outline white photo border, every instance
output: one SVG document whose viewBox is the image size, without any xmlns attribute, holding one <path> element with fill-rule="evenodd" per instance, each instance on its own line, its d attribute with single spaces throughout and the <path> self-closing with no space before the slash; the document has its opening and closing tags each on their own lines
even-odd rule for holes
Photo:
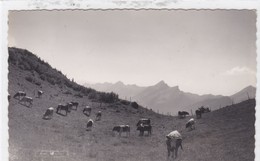
<svg viewBox="0 0 260 161">
<path fill-rule="evenodd" d="M 224 10 L 232 9 L 241 10 L 245 9 L 250 10 L 256 10 L 257 16 L 257 23 L 256 21 L 257 31 L 256 35 L 257 37 L 256 43 L 257 51 L 257 61 L 258 63 L 260 59 L 259 54 L 260 40 L 257 38 L 260 37 L 260 17 L 259 19 L 260 0 L 190 0 L 0 0 L 0 23 L 1 21 L 0 33 L 1 37 L 0 42 L 1 46 L 0 63 L 0 78 L 1 82 L 0 86 L 1 90 L 0 95 L 1 100 L 0 113 L 0 161 L 9 161 L 8 152 L 8 109 L 5 107 L 8 107 L 8 100 L 6 99 L 8 94 L 8 61 L 7 63 L 8 55 L 8 12 L 11 10 L 73 10 L 77 9 L 82 10 L 95 9 L 99 10 L 116 9 L 124 10 L 127 9 L 135 10 L 146 9 L 154 9 L 158 10 L 165 9 L 169 10 L 176 9 L 182 9 L 186 10 L 193 9 L 193 10 L 208 9 L 212 10 L 219 9 L 226 9 Z M 259 75 L 260 64 L 257 63 L 257 82 L 256 89 L 257 87 L 256 96 L 256 110 L 255 133 L 256 131 L 255 140 L 255 160 L 260 160 L 260 139 L 259 135 L 260 131 L 260 122 L 259 97 L 259 79 L 260 73 Z"/>
</svg>

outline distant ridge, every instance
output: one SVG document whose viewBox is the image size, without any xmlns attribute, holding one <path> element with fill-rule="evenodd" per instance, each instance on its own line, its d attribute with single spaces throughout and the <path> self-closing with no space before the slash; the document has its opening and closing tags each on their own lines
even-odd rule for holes
<svg viewBox="0 0 260 161">
<path fill-rule="evenodd" d="M 162 113 L 170 113 L 175 115 L 180 110 L 186 110 L 190 112 L 191 110 L 195 111 L 198 107 L 203 106 L 210 106 L 211 110 L 215 110 L 225 106 L 230 105 L 233 103 L 238 103 L 242 101 L 247 100 L 249 95 L 250 98 L 255 98 L 256 87 L 249 86 L 236 93 L 231 96 L 214 95 L 210 94 L 200 95 L 182 91 L 179 88 L 179 86 L 170 87 L 166 82 L 162 80 L 155 84 L 156 85 L 146 87 L 142 87 L 135 85 L 125 85 L 123 82 L 119 81 L 115 83 L 106 83 L 88 84 L 84 84 L 85 86 L 93 88 L 100 91 L 111 92 L 118 93 L 120 98 L 128 99 L 129 100 L 136 101 L 142 105 L 155 111 Z"/>
</svg>

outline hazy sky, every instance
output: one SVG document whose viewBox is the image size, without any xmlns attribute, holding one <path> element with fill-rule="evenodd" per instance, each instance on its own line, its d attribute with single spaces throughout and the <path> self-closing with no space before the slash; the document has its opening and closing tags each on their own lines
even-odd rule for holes
<svg viewBox="0 0 260 161">
<path fill-rule="evenodd" d="M 170 86 L 179 86 L 181 90 L 199 94 L 217 94 L 230 95 L 249 85 L 256 86 L 256 12 L 247 10 L 185 10 L 159 10 L 143 10 L 139 11 L 129 10 L 87 10 L 83 11 L 15 11 L 9 12 L 9 47 L 24 48 L 31 51 L 68 76 L 79 82 L 113 82 L 122 81 L 126 84 L 136 84 L 142 86 L 151 86 L 163 79 Z"/>
</svg>

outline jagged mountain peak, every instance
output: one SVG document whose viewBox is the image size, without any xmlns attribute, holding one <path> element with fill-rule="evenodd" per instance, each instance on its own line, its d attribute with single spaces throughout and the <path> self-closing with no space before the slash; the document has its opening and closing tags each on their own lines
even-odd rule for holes
<svg viewBox="0 0 260 161">
<path fill-rule="evenodd" d="M 114 84 L 115 85 L 123 85 L 121 86 L 125 85 L 122 81 L 119 81 Z"/>
<path fill-rule="evenodd" d="M 166 84 L 162 79 L 161 81 L 154 85 L 154 86 L 159 87 L 168 87 L 169 88 L 168 84 Z"/>
</svg>

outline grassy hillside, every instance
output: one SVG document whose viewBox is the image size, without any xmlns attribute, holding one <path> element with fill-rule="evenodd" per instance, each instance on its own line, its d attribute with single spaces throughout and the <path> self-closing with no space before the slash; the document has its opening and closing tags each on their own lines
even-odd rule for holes
<svg viewBox="0 0 260 161">
<path fill-rule="evenodd" d="M 60 72 L 53 70 L 49 65 L 49 71 L 59 78 L 63 77 L 60 84 L 55 80 L 54 84 L 50 83 L 47 79 L 43 80 L 38 72 L 35 72 L 35 68 L 24 69 L 20 57 L 24 54 L 23 50 L 15 49 L 17 55 L 11 61 L 9 58 L 9 92 L 12 97 L 19 90 L 26 91 L 27 95 L 34 98 L 33 106 L 29 108 L 18 103 L 18 100 L 11 98 L 8 109 L 9 111 L 9 151 L 10 161 L 81 161 L 85 160 L 90 161 L 94 160 L 103 161 L 157 161 L 166 160 L 166 154 L 165 135 L 174 130 L 179 130 L 183 136 L 183 145 L 184 151 L 179 150 L 179 157 L 175 160 L 190 161 L 207 161 L 211 160 L 218 161 L 246 161 L 254 159 L 254 126 L 255 100 L 250 100 L 203 115 L 202 119 L 197 120 L 196 130 L 192 131 L 185 129 L 185 123 L 190 117 L 183 119 L 179 119 L 176 117 L 159 115 L 147 109 L 140 107 L 136 109 L 121 100 L 115 99 L 109 103 L 107 97 L 100 97 L 104 94 L 87 89 L 92 92 L 84 93 L 84 89 L 79 90 L 75 87 L 80 86 L 69 80 Z M 70 101 L 78 101 L 80 105 L 77 111 L 73 111 L 66 116 L 62 116 L 54 113 L 52 120 L 43 120 L 42 117 L 46 109 L 51 106 L 56 108 L 59 103 L 65 103 Z M 151 137 L 145 136 L 139 137 L 135 125 L 139 118 L 143 117 L 149 117 L 152 121 L 153 131 Z M 121 136 L 123 137 L 115 136 L 112 132 L 112 127 L 119 124 L 129 124 L 131 128 L 131 132 L 129 137 Z M 94 128 L 90 131 L 86 131 L 86 123 L 89 118 L 94 119 L 94 114 L 101 109 L 102 112 L 102 120 L 94 122 Z M 82 112 L 84 105 L 90 105 L 94 108 L 90 117 L 85 116 Z M 36 91 L 40 89 L 45 92 L 42 98 L 36 98 Z M 44 64 L 35 63 L 36 67 Z M 65 85 L 67 80 L 72 85 Z M 28 77 L 32 77 L 34 81 L 28 80 Z M 22 61 L 29 59 L 27 55 Z M 83 97 L 78 97 L 79 93 Z M 94 92 L 97 96 L 93 97 Z"/>
</svg>

